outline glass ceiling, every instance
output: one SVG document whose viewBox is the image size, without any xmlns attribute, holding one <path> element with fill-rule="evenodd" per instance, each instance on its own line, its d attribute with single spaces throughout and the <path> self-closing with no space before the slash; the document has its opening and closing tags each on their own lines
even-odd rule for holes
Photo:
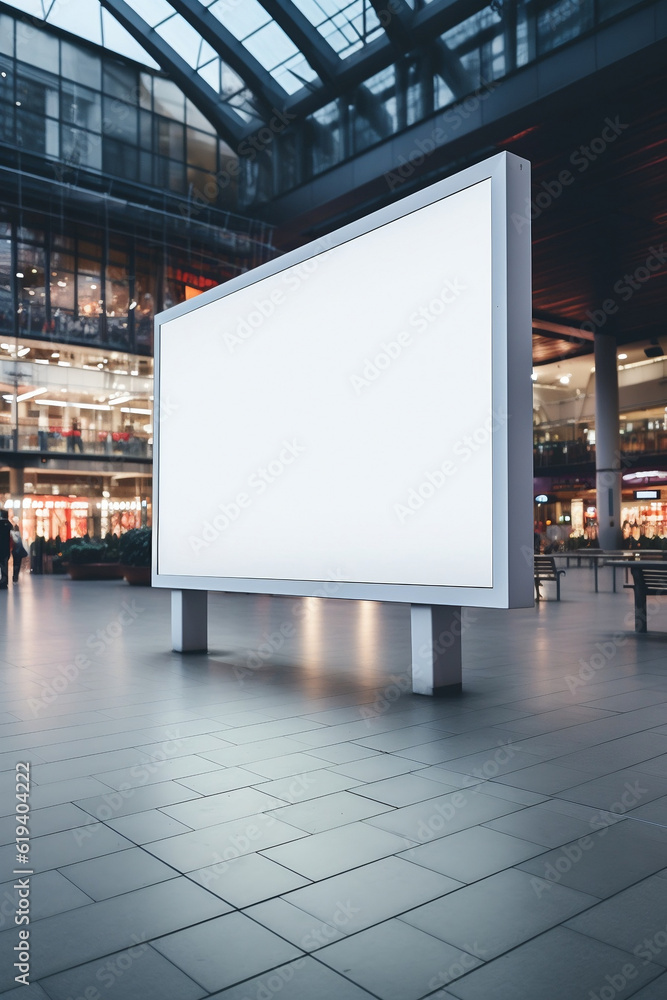
<svg viewBox="0 0 667 1000">
<path fill-rule="evenodd" d="M 161 68 L 192 95 L 193 84 L 199 92 L 203 105 L 219 102 L 226 107 L 232 131 L 255 127 L 275 109 L 304 101 L 316 91 L 315 101 L 325 106 L 336 94 L 336 76 L 345 68 L 347 59 L 377 40 L 384 40 L 390 53 L 393 49 L 371 0 L 170 0 L 2 0 L 4 4 L 154 69 Z M 441 0 L 401 0 L 406 13 L 413 16 L 426 8 L 450 6 Z"/>
</svg>

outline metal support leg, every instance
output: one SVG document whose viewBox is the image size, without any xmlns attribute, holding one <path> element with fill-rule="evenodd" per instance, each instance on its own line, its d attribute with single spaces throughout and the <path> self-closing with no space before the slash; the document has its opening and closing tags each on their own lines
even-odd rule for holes
<svg viewBox="0 0 667 1000">
<path fill-rule="evenodd" d="M 208 592 L 193 590 L 173 590 L 171 600 L 172 642 L 173 650 L 177 652 L 198 652 L 207 650 L 207 610 Z"/>
<path fill-rule="evenodd" d="M 593 563 L 594 574 L 595 584 L 595 592 L 597 595 L 598 591 L 598 560 L 594 558 L 592 561 Z"/>
<path fill-rule="evenodd" d="M 411 610 L 412 680 L 414 693 L 428 695 L 444 695 L 460 693 L 462 687 L 462 672 L 461 639 L 462 628 L 461 609 L 457 607 L 422 605 L 412 604 Z"/>
</svg>

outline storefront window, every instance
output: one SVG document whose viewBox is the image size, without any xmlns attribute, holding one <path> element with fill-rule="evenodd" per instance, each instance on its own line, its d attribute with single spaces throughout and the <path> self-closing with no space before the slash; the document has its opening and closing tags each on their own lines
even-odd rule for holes
<svg viewBox="0 0 667 1000">
<path fill-rule="evenodd" d="M 0 332 L 4 335 L 10 335 L 13 331 L 14 305 L 13 303 L 12 286 L 11 240 L 2 238 L 0 242 Z"/>
<path fill-rule="evenodd" d="M 45 332 L 46 316 L 46 297 L 44 263 L 44 250 L 40 248 L 19 244 L 17 255 L 17 269 L 19 324 L 20 332 L 24 334 L 41 333 Z"/>
</svg>

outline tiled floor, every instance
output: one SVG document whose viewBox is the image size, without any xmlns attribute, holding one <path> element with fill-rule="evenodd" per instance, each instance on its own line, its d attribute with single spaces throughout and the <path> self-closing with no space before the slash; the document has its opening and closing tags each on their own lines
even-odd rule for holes
<svg viewBox="0 0 667 1000">
<path fill-rule="evenodd" d="M 409 609 L 396 605 L 222 595 L 211 597 L 211 653 L 181 656 L 169 652 L 168 594 L 113 582 L 86 585 L 59 578 L 26 578 L 0 600 L 0 996 L 46 1000 L 315 1000 L 610 1000 L 667 998 L 667 598 L 657 600 L 646 636 L 634 636 L 629 592 L 593 594 L 589 570 L 570 569 L 563 583 L 563 600 L 516 612 L 473 611 L 464 634 L 464 694 L 456 700 L 432 700 L 407 694 Z M 15 764 L 32 763 L 30 988 L 16 985 L 15 799 Z"/>
</svg>

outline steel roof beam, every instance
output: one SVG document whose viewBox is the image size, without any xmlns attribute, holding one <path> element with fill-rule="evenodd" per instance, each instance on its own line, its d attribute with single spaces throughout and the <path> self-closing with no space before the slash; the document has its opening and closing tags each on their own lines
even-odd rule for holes
<svg viewBox="0 0 667 1000">
<path fill-rule="evenodd" d="M 170 0 L 171 5 L 200 35 L 233 70 L 242 78 L 249 88 L 263 101 L 267 108 L 279 109 L 285 105 L 287 93 L 279 86 L 267 70 L 215 16 L 197 0 Z"/>
<path fill-rule="evenodd" d="M 110 12 L 127 31 L 133 36 L 208 119 L 227 142 L 234 148 L 247 136 L 256 130 L 261 124 L 260 120 L 255 123 L 245 123 L 219 97 L 215 90 L 207 84 L 171 46 L 134 11 L 126 0 L 100 0 L 101 5 Z"/>
<path fill-rule="evenodd" d="M 342 61 L 314 26 L 291 0 L 260 0 L 261 5 L 292 40 L 319 76 L 325 85 L 335 88 Z"/>
</svg>

